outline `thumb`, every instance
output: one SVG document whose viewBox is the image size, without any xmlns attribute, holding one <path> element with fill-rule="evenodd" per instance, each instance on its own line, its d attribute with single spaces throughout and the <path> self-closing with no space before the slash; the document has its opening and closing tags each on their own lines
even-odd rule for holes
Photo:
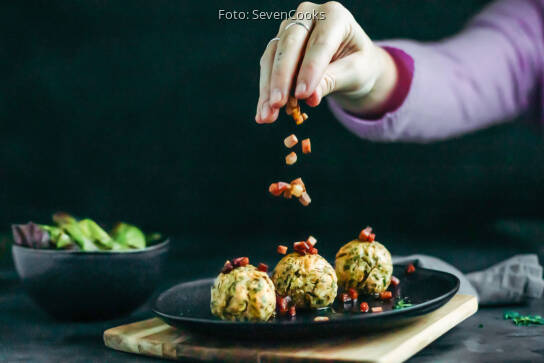
<svg viewBox="0 0 544 363">
<path fill-rule="evenodd" d="M 365 60 L 361 53 L 357 52 L 343 58 L 341 58 L 329 64 L 326 69 L 320 82 L 310 97 L 306 100 L 307 104 L 313 107 L 319 105 L 324 96 L 334 93 L 342 93 L 342 96 L 350 98 L 361 98 L 368 94 L 372 89 L 377 80 L 377 72 L 374 71 L 374 67 Z"/>
</svg>

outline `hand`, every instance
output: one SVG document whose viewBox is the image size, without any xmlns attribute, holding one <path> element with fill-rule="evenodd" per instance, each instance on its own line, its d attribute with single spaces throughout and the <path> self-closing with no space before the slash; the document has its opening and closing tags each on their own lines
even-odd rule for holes
<svg viewBox="0 0 544 363">
<path fill-rule="evenodd" d="M 272 123 L 277 119 L 280 108 L 284 106 L 293 87 L 296 83 L 294 94 L 297 99 L 304 99 L 309 106 L 314 107 L 320 104 L 323 97 L 332 94 L 336 101 L 346 110 L 361 115 L 374 115 L 384 111 L 382 107 L 396 84 L 397 74 L 394 62 L 386 51 L 374 44 L 355 20 L 350 12 L 337 2 L 329 2 L 321 5 L 305 2 L 298 5 L 295 18 L 282 21 L 277 36 L 280 40 L 270 41 L 260 61 L 260 92 L 255 119 L 257 123 Z M 300 21 L 309 27 L 310 31 L 298 24 L 286 26 L 295 21 Z M 307 14 L 318 14 L 311 19 L 307 19 Z"/>
</svg>

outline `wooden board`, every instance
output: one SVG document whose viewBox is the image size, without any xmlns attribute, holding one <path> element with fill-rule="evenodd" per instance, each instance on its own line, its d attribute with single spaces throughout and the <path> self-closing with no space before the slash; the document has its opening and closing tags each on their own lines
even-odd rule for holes
<svg viewBox="0 0 544 363">
<path fill-rule="evenodd" d="M 113 328 L 104 332 L 104 340 L 107 347 L 122 351 L 171 359 L 188 358 L 209 361 L 219 360 L 230 362 L 317 362 L 322 361 L 333 362 L 383 362 L 391 363 L 404 361 L 477 311 L 477 301 L 475 297 L 467 295 L 456 295 L 446 305 L 435 311 L 419 318 L 409 325 L 391 330 L 357 336 L 338 337 L 304 342 L 289 341 L 277 342 L 237 342 L 227 341 L 211 336 L 204 337 L 194 336 L 189 332 L 174 328 L 155 318 Z"/>
</svg>

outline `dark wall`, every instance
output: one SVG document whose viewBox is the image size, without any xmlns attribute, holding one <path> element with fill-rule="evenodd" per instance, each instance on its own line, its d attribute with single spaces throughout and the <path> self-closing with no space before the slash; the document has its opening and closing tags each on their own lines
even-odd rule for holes
<svg viewBox="0 0 544 363">
<path fill-rule="evenodd" d="M 218 21 L 218 9 L 244 9 L 281 10 L 296 7 L 296 1 L 185 1 L 86 1 L 2 2 L 0 6 L 0 116 L 0 226 L 7 230 L 9 223 L 30 220 L 47 221 L 51 212 L 60 209 L 106 221 L 122 219 L 169 233 L 200 233 L 230 236 L 253 234 L 321 232 L 342 229 L 356 232 L 361 225 L 371 224 L 383 230 L 443 230 L 476 226 L 504 216 L 542 216 L 544 145 L 539 132 L 519 122 L 496 127 L 464 138 L 430 145 L 377 144 L 357 139 L 334 120 L 325 105 L 308 111 L 311 118 L 297 133 L 311 136 L 314 153 L 288 169 L 283 165 L 283 138 L 295 129 L 285 115 L 273 126 L 257 126 L 254 121 L 258 87 L 258 59 L 266 44 L 276 31 L 278 21 Z M 372 38 L 409 37 L 425 40 L 449 36 L 488 1 L 415 0 L 411 1 L 368 0 L 345 2 Z M 310 208 L 303 208 L 295 201 L 274 200 L 266 193 L 269 182 L 303 176 L 314 200 Z"/>
</svg>

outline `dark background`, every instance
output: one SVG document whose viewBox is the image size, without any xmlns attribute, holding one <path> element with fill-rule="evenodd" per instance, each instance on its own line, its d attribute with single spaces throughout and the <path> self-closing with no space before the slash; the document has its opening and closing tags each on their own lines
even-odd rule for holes
<svg viewBox="0 0 544 363">
<path fill-rule="evenodd" d="M 334 120 L 326 105 L 308 111 L 310 118 L 296 133 L 312 138 L 313 152 L 288 169 L 284 164 L 283 138 L 294 130 L 293 122 L 284 115 L 272 126 L 259 126 L 253 121 L 258 93 L 258 61 L 267 41 L 275 35 L 279 21 L 218 21 L 218 10 L 285 10 L 297 7 L 295 1 L 88 1 L 0 2 L 0 226 L 7 232 L 11 222 L 48 221 L 52 211 L 63 210 L 105 222 L 124 220 L 175 236 L 175 242 L 190 251 L 202 248 L 219 261 L 231 252 L 256 251 L 258 246 L 298 240 L 311 233 L 319 237 L 322 249 L 330 253 L 368 224 L 375 226 L 380 241 L 385 241 L 395 253 L 432 252 L 465 246 L 491 247 L 531 249 L 512 242 L 504 230 L 520 230 L 518 222 L 542 218 L 544 143 L 534 120 L 505 124 L 458 139 L 429 145 L 379 144 L 358 139 Z M 415 0 L 411 1 L 369 0 L 343 2 L 374 40 L 400 36 L 429 41 L 453 34 L 488 1 Z M 267 188 L 271 181 L 292 179 L 302 175 L 314 202 L 306 209 L 295 202 L 269 197 Z M 191 235 L 206 243 L 192 244 Z"/>
</svg>

